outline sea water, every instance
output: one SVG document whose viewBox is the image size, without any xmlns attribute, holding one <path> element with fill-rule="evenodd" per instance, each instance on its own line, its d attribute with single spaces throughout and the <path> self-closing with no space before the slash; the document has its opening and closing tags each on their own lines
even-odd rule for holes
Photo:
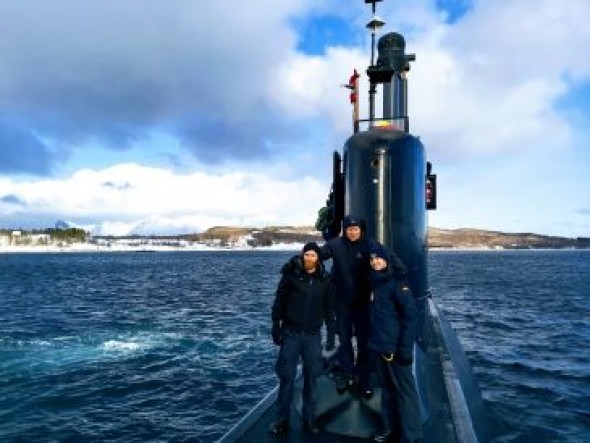
<svg viewBox="0 0 590 443">
<path fill-rule="evenodd" d="M 39 442 L 79 442 L 98 441 L 143 442 L 167 441 L 210 442 L 219 438 L 276 384 L 273 367 L 277 352 L 270 339 L 270 311 L 281 265 L 293 252 L 250 251 L 244 252 L 221 251 L 211 252 L 0 254 L 0 441 Z M 590 440 L 590 251 L 532 251 L 438 252 L 430 253 L 430 282 L 435 296 L 462 341 L 496 426 L 496 442 L 581 442 Z"/>
</svg>

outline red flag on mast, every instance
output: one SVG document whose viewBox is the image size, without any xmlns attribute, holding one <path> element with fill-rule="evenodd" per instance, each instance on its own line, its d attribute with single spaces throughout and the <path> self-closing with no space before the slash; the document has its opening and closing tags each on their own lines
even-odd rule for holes
<svg viewBox="0 0 590 443">
<path fill-rule="evenodd" d="M 358 97 L 358 80 L 360 76 L 356 70 L 355 68 L 354 71 L 349 80 L 349 82 L 347 86 L 351 90 L 350 97 L 350 102 L 353 104 L 357 103 Z"/>
</svg>

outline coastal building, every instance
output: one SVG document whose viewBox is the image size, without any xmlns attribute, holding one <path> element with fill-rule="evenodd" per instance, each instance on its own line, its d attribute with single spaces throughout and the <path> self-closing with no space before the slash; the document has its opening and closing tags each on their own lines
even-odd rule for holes
<svg viewBox="0 0 590 443">
<path fill-rule="evenodd" d="M 5 246 L 9 246 L 11 243 L 11 235 L 2 233 L 0 233 L 0 247 Z"/>
<path fill-rule="evenodd" d="M 19 244 L 22 238 L 22 232 L 19 230 L 14 230 L 16 231 L 12 231 L 10 245 L 15 245 Z"/>
</svg>

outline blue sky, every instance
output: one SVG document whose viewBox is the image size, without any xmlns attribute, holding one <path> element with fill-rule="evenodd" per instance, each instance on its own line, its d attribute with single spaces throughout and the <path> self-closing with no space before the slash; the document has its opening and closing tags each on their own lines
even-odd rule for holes
<svg viewBox="0 0 590 443">
<path fill-rule="evenodd" d="M 8 1 L 0 5 L 0 227 L 50 227 L 60 219 L 102 234 L 147 234 L 197 232 L 215 225 L 312 225 L 329 191 L 332 151 L 341 148 L 351 131 L 347 91 L 341 88 L 355 67 L 361 74 L 361 114 L 367 115 L 367 85 L 364 73 L 370 56 L 369 37 L 364 27 L 371 14 L 364 1 L 247 0 L 236 2 L 133 0 Z M 417 54 L 409 75 L 409 110 L 412 132 L 423 140 L 439 182 L 439 209 L 429 213 L 430 225 L 442 228 L 464 227 L 568 236 L 590 236 L 590 128 L 590 59 L 586 56 L 590 35 L 584 19 L 590 16 L 590 3 L 584 0 L 416 1 L 386 0 L 377 4 L 377 14 L 387 22 L 383 32 L 396 31 L 405 35 L 407 52 Z"/>
</svg>

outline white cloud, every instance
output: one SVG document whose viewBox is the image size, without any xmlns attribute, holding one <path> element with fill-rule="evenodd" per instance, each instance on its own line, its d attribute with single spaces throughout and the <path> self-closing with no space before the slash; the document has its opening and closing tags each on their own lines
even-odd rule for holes
<svg viewBox="0 0 590 443">
<path fill-rule="evenodd" d="M 355 68 L 362 74 L 359 84 L 359 88 L 364 95 L 369 88 L 363 70 L 367 63 L 366 54 L 360 50 L 337 47 L 328 49 L 324 56 L 309 56 L 301 53 L 293 52 L 289 58 L 275 70 L 272 85 L 269 89 L 269 97 L 281 111 L 294 118 L 308 117 L 323 117 L 330 123 L 326 129 L 341 138 L 350 133 L 352 125 L 351 120 L 352 110 L 349 100 L 349 90 L 341 86 L 349 82 L 347 81 Z M 361 100 L 360 104 L 363 112 L 366 113 L 367 107 L 366 100 Z"/>
<path fill-rule="evenodd" d="M 520 2 L 493 4 L 489 2 L 476 3 L 472 11 L 454 26 L 440 23 L 411 42 L 410 51 L 419 54 L 410 74 L 410 107 L 414 129 L 421 133 L 431 150 L 440 157 L 465 158 L 497 152 L 506 155 L 516 151 L 532 149 L 540 144 L 557 148 L 571 143 L 571 129 L 565 117 L 555 107 L 556 100 L 568 93 L 571 83 L 566 79 L 584 77 L 587 82 L 590 72 L 588 59 L 580 55 L 590 42 L 590 33 L 578 17 L 590 15 L 590 5 L 586 2 Z"/>
<path fill-rule="evenodd" d="M 443 157 L 468 157 L 480 154 L 528 149 L 539 144 L 561 147 L 571 142 L 571 130 L 565 116 L 555 109 L 556 100 L 567 94 L 572 84 L 567 79 L 589 80 L 590 74 L 589 58 L 581 56 L 590 42 L 590 29 L 580 20 L 580 16 L 590 16 L 590 4 L 583 2 L 546 2 L 508 2 L 500 7 L 487 2 L 477 3 L 463 20 L 452 26 L 443 23 L 444 16 L 424 2 L 411 9 L 418 30 L 410 41 L 406 35 L 407 53 L 418 53 L 409 75 L 409 111 L 413 130 L 421 135 L 432 151 Z M 350 132 L 350 110 L 346 92 L 337 86 L 347 81 L 353 67 L 361 72 L 361 114 L 367 118 L 367 85 L 365 71 L 368 47 L 363 50 L 337 47 L 328 49 L 324 56 L 309 56 L 295 52 L 275 70 L 271 97 L 284 112 L 294 117 L 326 117 L 338 138 Z M 385 19 L 395 24 L 403 14 L 396 10 L 394 15 Z M 381 99 L 377 96 L 376 107 L 380 115 Z"/>
<path fill-rule="evenodd" d="M 154 233 L 189 232 L 200 231 L 214 225 L 261 226 L 279 224 L 312 225 L 315 221 L 319 202 L 323 203 L 326 193 L 324 184 L 305 176 L 295 180 L 281 180 L 246 172 L 239 172 L 216 175 L 199 172 L 184 174 L 176 174 L 164 169 L 143 167 L 135 164 L 122 164 L 102 170 L 81 170 L 68 178 L 60 180 L 31 181 L 23 183 L 4 180 L 0 183 L 0 194 L 17 196 L 28 205 L 26 209 L 15 207 L 12 216 L 24 211 L 31 220 L 38 220 L 42 227 L 51 227 L 55 220 L 47 219 L 48 214 L 61 214 L 69 220 L 78 224 L 94 225 L 96 233 L 117 235 L 133 233 Z"/>
<path fill-rule="evenodd" d="M 0 196 L 13 195 L 28 204 L 27 212 L 40 217 L 59 213 L 66 217 L 101 220 L 103 230 L 132 231 L 201 229 L 217 224 L 312 223 L 319 205 L 324 202 L 328 187 L 314 179 L 296 176 L 293 171 L 329 170 L 329 150 L 340 148 L 351 131 L 351 111 L 347 90 L 340 87 L 356 67 L 361 74 L 361 116 L 367 117 L 367 81 L 365 73 L 370 47 L 331 47 L 318 57 L 296 51 L 297 38 L 288 20 L 328 7 L 331 1 L 317 2 L 294 1 L 238 2 L 229 10 L 222 3 L 208 2 L 206 8 L 175 2 L 182 15 L 155 2 L 134 17 L 138 3 L 128 2 L 116 17 L 130 19 L 139 32 L 122 35 L 117 23 L 108 24 L 109 38 L 99 44 L 111 15 L 105 2 L 93 2 L 96 20 L 80 12 L 78 2 L 62 2 L 74 9 L 64 34 L 52 35 L 55 30 L 45 19 L 20 28 L 37 30 L 22 37 L 36 49 L 39 35 L 47 32 L 56 44 L 77 33 L 85 38 L 56 47 L 55 68 L 68 59 L 67 51 L 77 44 L 114 53 L 131 74 L 128 83 L 153 86 L 142 100 L 158 94 L 159 99 L 151 103 L 156 114 L 190 119 L 198 117 L 191 106 L 197 101 L 230 125 L 231 129 L 255 134 L 251 139 L 263 146 L 267 142 L 264 124 L 251 131 L 252 114 L 265 124 L 266 110 L 285 116 L 284 124 L 294 129 L 292 141 L 281 139 L 273 149 L 281 155 L 255 163 L 240 163 L 240 173 L 229 170 L 235 163 L 226 163 L 222 173 L 204 172 L 180 173 L 128 164 L 101 170 L 83 170 L 63 180 L 0 181 Z M 404 32 L 407 52 L 418 55 L 409 74 L 410 129 L 424 141 L 439 176 L 441 207 L 431 218 L 443 227 L 462 226 L 552 233 L 590 235 L 583 209 L 590 208 L 589 194 L 577 191 L 590 187 L 586 172 L 575 164 L 590 160 L 588 150 L 574 145 L 585 138 L 572 123 L 570 110 L 561 110 L 556 104 L 576 87 L 590 82 L 590 58 L 584 56 L 590 44 L 590 29 L 584 21 L 590 16 L 589 1 L 525 0 L 496 2 L 475 1 L 465 16 L 450 25 L 431 0 L 413 2 L 382 2 L 378 12 L 388 23 L 385 29 Z M 6 200 L 0 208 L 3 216 L 23 213 L 23 207 Z M 21 45 L 16 52 L 8 52 L 3 62 L 28 56 Z M 0 87 L 10 85 L 11 71 L 0 70 Z M 540 192 L 534 185 L 542 173 L 543 204 L 534 203 Z M 139 30 L 162 29 L 162 23 L 169 33 L 152 33 Z M 45 12 L 59 24 L 55 7 Z M 58 69 L 41 76 L 46 79 L 63 72 Z M 551 216 L 541 214 L 549 208 Z"/>
</svg>

